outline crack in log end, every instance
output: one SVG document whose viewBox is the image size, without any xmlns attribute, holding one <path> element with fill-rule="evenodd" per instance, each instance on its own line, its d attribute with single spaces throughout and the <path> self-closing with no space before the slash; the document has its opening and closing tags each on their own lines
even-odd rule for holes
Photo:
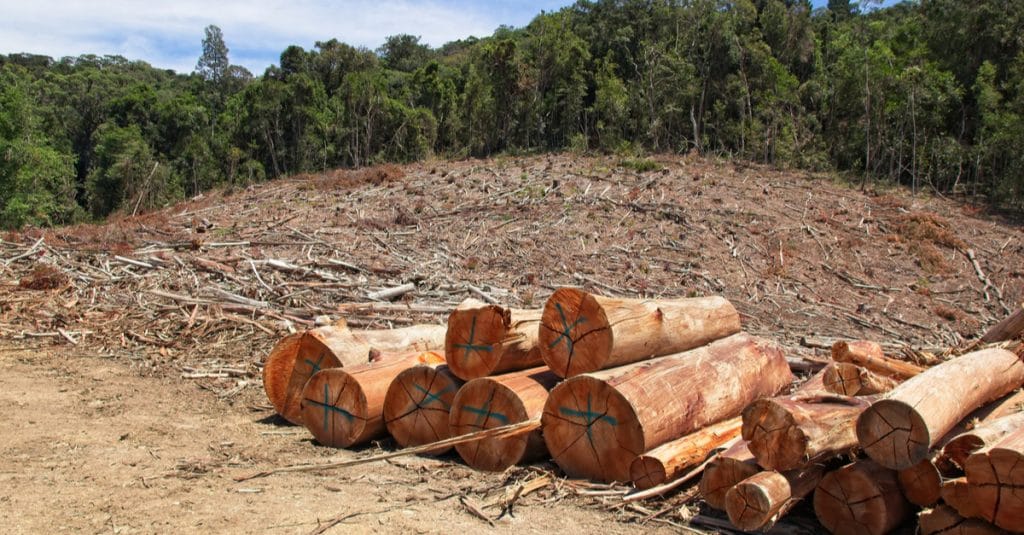
<svg viewBox="0 0 1024 535">
<path fill-rule="evenodd" d="M 887 468 L 898 470 L 909 468 L 927 458 L 930 443 L 927 427 L 920 414 L 905 403 L 895 400 L 880 400 L 864 411 L 857 420 L 856 429 L 858 440 L 861 446 L 871 459 Z"/>
</svg>

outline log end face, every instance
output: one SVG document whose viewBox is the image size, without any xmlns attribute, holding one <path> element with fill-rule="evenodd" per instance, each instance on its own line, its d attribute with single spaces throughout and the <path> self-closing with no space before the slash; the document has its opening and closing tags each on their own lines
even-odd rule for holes
<svg viewBox="0 0 1024 535">
<path fill-rule="evenodd" d="M 310 378 L 321 370 L 340 368 L 343 364 L 335 355 L 333 351 L 324 343 L 318 330 L 312 330 L 302 334 L 298 341 L 291 371 L 285 392 L 283 404 L 279 414 L 286 419 L 298 425 L 303 425 L 302 409 L 303 389 Z"/>
<path fill-rule="evenodd" d="M 823 383 L 826 390 L 837 394 L 849 396 L 854 396 L 860 393 L 862 387 L 861 382 L 861 372 L 860 368 L 853 364 L 842 362 L 835 362 L 828 365 L 823 372 Z"/>
<path fill-rule="evenodd" d="M 478 378 L 466 383 L 454 397 L 449 417 L 449 426 L 452 437 L 483 430 L 522 422 L 528 420 L 530 416 L 519 397 L 509 388 L 488 378 Z M 507 438 L 492 438 L 456 445 L 456 450 L 465 462 L 473 468 L 485 471 L 501 471 L 514 465 L 522 460 L 527 450 L 530 435 L 520 435 Z"/>
<path fill-rule="evenodd" d="M 365 440 L 364 434 L 368 418 L 367 411 L 367 400 L 362 388 L 348 373 L 338 368 L 318 371 L 310 378 L 302 392 L 301 411 L 304 424 L 318 442 L 324 446 L 346 448 Z"/>
<path fill-rule="evenodd" d="M 928 457 L 930 442 L 929 430 L 921 415 L 912 406 L 897 400 L 885 399 L 875 403 L 861 414 L 856 423 L 857 438 L 861 447 L 870 458 L 884 467 L 895 470 L 907 469 L 924 460 Z"/>
<path fill-rule="evenodd" d="M 977 513 L 983 518 L 1004 529 L 1018 531 L 1024 529 L 1024 475 L 1024 455 L 1019 451 L 995 446 L 968 456 L 965 467 L 966 478 L 969 483 L 968 493 Z"/>
<path fill-rule="evenodd" d="M 297 354 L 302 333 L 294 333 L 283 338 L 274 346 L 264 362 L 262 379 L 266 395 L 277 413 L 282 414 L 285 409 L 289 382 L 296 363 Z"/>
<path fill-rule="evenodd" d="M 860 461 L 825 475 L 814 493 L 813 504 L 816 515 L 823 526 L 835 535 L 855 534 L 882 535 L 890 532 L 903 522 L 910 512 L 910 507 L 900 492 L 896 480 L 895 473 L 868 461 Z"/>
<path fill-rule="evenodd" d="M 508 335 L 511 322 L 510 310 L 496 305 L 490 305 L 470 300 L 462 304 L 450 314 L 445 339 L 445 354 L 448 365 L 453 374 L 466 381 L 492 374 L 500 362 L 503 350 L 503 342 Z"/>
<path fill-rule="evenodd" d="M 560 288 L 547 301 L 542 313 L 538 339 L 541 356 L 550 369 L 560 377 L 570 377 L 602 369 L 611 356 L 613 340 L 613 334 L 605 311 L 591 294 L 575 288 Z"/>
<path fill-rule="evenodd" d="M 664 483 L 667 478 L 665 467 L 660 461 L 652 457 L 646 456 L 640 456 L 633 461 L 630 468 L 630 478 L 637 489 L 648 489 Z"/>
<path fill-rule="evenodd" d="M 772 488 L 777 486 L 788 490 L 789 485 L 785 478 L 778 473 L 770 472 L 761 472 L 739 483 L 726 493 L 725 502 L 725 508 L 731 523 L 738 528 L 745 531 L 754 531 L 762 528 L 771 521 L 772 516 L 782 504 L 772 496 Z"/>
<path fill-rule="evenodd" d="M 897 477 L 901 490 L 910 502 L 921 507 L 930 507 L 936 504 L 941 497 L 942 476 L 931 460 L 926 459 L 911 467 L 897 472 Z"/>
<path fill-rule="evenodd" d="M 450 408 L 459 384 L 443 367 L 421 365 L 402 371 L 389 386 L 383 406 L 383 418 L 388 431 L 401 447 L 412 447 L 442 440 L 450 437 L 449 416 Z M 434 454 L 441 453 L 446 450 L 430 452 Z"/>
<path fill-rule="evenodd" d="M 748 441 L 747 446 L 762 467 L 769 470 L 791 470 L 801 466 L 807 462 L 805 453 L 807 448 L 808 438 L 789 412 L 769 398 L 762 398 L 750 404 L 743 412 L 743 438 Z"/>
<path fill-rule="evenodd" d="M 753 462 L 744 462 L 726 458 L 720 458 L 706 468 L 699 485 L 699 493 L 710 507 L 720 510 L 726 510 L 726 495 L 735 485 L 757 473 L 759 469 Z"/>
</svg>

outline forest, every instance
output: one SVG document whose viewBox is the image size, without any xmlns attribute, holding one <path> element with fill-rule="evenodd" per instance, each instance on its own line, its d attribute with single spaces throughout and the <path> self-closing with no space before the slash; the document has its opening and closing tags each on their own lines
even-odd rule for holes
<svg viewBox="0 0 1024 535">
<path fill-rule="evenodd" d="M 882 181 L 934 194 L 957 195 L 1000 208 L 1020 209 L 1024 192 L 1024 0 L 918 0 L 882 7 L 875 3 L 832 0 L 817 10 L 806 0 L 581 0 L 559 11 L 539 14 L 525 28 L 500 27 L 490 36 L 460 40 L 433 49 L 412 35 L 392 35 L 376 50 L 350 46 L 336 39 L 317 42 L 310 51 L 294 45 L 281 52 L 279 63 L 257 76 L 230 62 L 227 37 L 215 25 L 207 28 L 194 73 L 177 73 L 118 56 L 49 57 L 29 54 L 0 55 L 0 228 L 67 224 L 157 208 L 215 187 L 238 187 L 284 175 L 436 157 L 459 158 L 557 151 L 617 153 L 643 171 L 643 153 L 687 152 L 766 163 L 781 168 L 840 172 L 861 185 Z"/>
</svg>

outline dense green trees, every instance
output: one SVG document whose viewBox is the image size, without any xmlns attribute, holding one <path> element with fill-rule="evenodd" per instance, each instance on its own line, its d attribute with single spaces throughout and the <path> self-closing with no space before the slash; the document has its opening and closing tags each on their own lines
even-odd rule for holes
<svg viewBox="0 0 1024 535">
<path fill-rule="evenodd" d="M 280 175 L 389 161 L 410 161 L 429 156 L 483 156 L 501 151 L 576 150 L 625 151 L 698 151 L 800 168 L 848 170 L 868 180 L 885 179 L 920 189 L 983 195 L 993 204 L 1019 206 L 1024 193 L 1024 40 L 1024 0 L 919 0 L 881 9 L 873 2 L 830 1 L 816 11 L 807 0 L 582 0 L 558 12 L 541 14 L 523 29 L 502 27 L 484 39 L 469 38 L 432 49 L 410 34 L 392 36 L 374 52 L 332 40 L 317 42 L 311 51 L 293 45 L 259 78 L 230 63 L 225 37 L 215 25 L 207 28 L 196 72 L 186 76 L 110 55 L 53 59 L 25 54 L 0 56 L 0 225 L 55 224 L 154 207 L 223 183 L 245 184 Z"/>
</svg>

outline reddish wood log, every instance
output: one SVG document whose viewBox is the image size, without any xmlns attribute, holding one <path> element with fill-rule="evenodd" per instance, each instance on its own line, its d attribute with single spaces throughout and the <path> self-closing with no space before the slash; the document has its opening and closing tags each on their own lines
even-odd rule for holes
<svg viewBox="0 0 1024 535">
<path fill-rule="evenodd" d="M 469 298 L 460 304 L 449 316 L 445 348 L 449 369 L 457 376 L 465 380 L 537 367 L 543 364 L 537 342 L 541 316 L 541 310 L 514 310 L 495 305 L 491 305 Z"/>
<path fill-rule="evenodd" d="M 885 356 L 880 345 L 876 343 L 867 341 L 839 341 L 832 346 L 832 359 L 837 362 L 844 362 L 854 364 L 876 373 L 886 376 L 901 379 L 906 379 L 922 373 L 925 369 L 920 366 L 900 360 L 890 358 Z"/>
<path fill-rule="evenodd" d="M 623 365 L 655 357 L 681 352 L 739 332 L 739 315 L 730 302 L 721 297 L 661 300 L 617 299 L 598 296 L 574 288 L 560 288 L 549 298 L 544 308 L 539 336 L 540 351 L 544 361 L 559 376 L 568 377 Z"/>
<path fill-rule="evenodd" d="M 893 389 L 899 383 L 894 379 L 876 374 L 866 369 L 851 363 L 839 362 L 833 362 L 826 366 L 823 372 L 823 379 L 824 387 L 827 391 L 842 395 L 853 396 L 860 396 L 884 393 Z"/>
<path fill-rule="evenodd" d="M 869 399 L 834 395 L 811 395 L 803 396 L 765 398 L 754 401 L 744 409 L 742 435 L 760 465 L 766 469 L 781 471 L 793 470 L 815 461 L 830 458 L 855 449 L 858 444 L 855 426 L 857 418 L 871 403 Z"/>
<path fill-rule="evenodd" d="M 908 468 L 928 458 L 930 449 L 962 419 L 975 409 L 1012 391 L 1024 383 L 1024 363 L 1014 353 L 1001 349 L 986 349 L 964 355 L 936 366 L 902 383 L 884 399 L 877 402 L 863 412 L 857 422 L 857 435 L 862 448 L 873 460 L 886 467 L 894 469 Z"/>
<path fill-rule="evenodd" d="M 347 447 L 365 442 L 384 434 L 383 404 L 389 386 L 399 373 L 413 366 L 429 363 L 440 363 L 444 361 L 443 355 L 431 352 L 390 355 L 379 361 L 346 368 L 332 368 L 317 372 L 307 382 L 302 392 L 302 418 L 306 427 L 320 444 L 331 447 Z"/>
<path fill-rule="evenodd" d="M 708 425 L 737 415 L 746 404 L 760 397 L 774 395 L 793 380 L 787 363 L 778 347 L 764 340 L 742 333 L 687 352 L 575 377 L 560 384 L 550 394 L 543 415 L 544 438 L 556 463 L 570 476 L 606 481 L 629 481 L 631 463 L 643 452 Z"/>
<path fill-rule="evenodd" d="M 822 525 L 833 535 L 884 535 L 894 530 L 912 514 L 911 506 L 901 492 L 895 472 L 867 460 L 852 463 L 825 475 L 815 491 L 813 502 L 815 513 Z"/>
<path fill-rule="evenodd" d="M 734 418 L 706 427 L 686 436 L 666 443 L 636 458 L 630 466 L 630 477 L 637 489 L 648 489 L 674 479 L 684 473 L 687 469 L 704 461 L 710 452 L 739 436 L 742 422 L 739 418 Z"/>
<path fill-rule="evenodd" d="M 1004 535 L 1008 532 L 980 519 L 967 519 L 958 514 L 954 509 L 946 505 L 940 505 L 932 509 L 922 512 L 918 518 L 919 530 L 920 535 Z"/>
<path fill-rule="evenodd" d="M 973 430 L 959 434 L 947 443 L 943 449 L 943 455 L 958 466 L 963 467 L 969 455 L 981 449 L 994 444 L 1010 433 L 1024 427 L 1024 412 L 1019 412 L 1001 418 L 979 423 Z"/>
<path fill-rule="evenodd" d="M 980 339 L 979 343 L 984 344 L 995 343 L 1014 339 L 1021 335 L 1024 330 L 1024 303 L 1016 309 L 1017 310 L 989 329 Z"/>
<path fill-rule="evenodd" d="M 387 391 L 383 407 L 383 416 L 388 431 L 401 447 L 410 447 L 431 443 L 451 437 L 449 425 L 449 415 L 452 402 L 463 382 L 452 374 L 445 364 L 425 364 L 412 367 L 402 371 L 392 382 Z M 437 454 L 444 453 L 448 448 L 431 452 Z"/>
<path fill-rule="evenodd" d="M 976 504 L 970 496 L 970 488 L 966 477 L 951 479 L 943 482 L 941 490 L 941 498 L 943 502 L 952 507 L 964 518 L 983 518 Z"/>
<path fill-rule="evenodd" d="M 460 389 L 453 400 L 450 415 L 451 433 L 456 436 L 501 426 L 514 424 L 540 417 L 549 391 L 558 382 L 558 377 L 545 368 L 541 367 L 492 377 L 479 378 L 468 382 Z M 479 470 L 492 471 L 501 471 L 518 463 L 538 458 L 546 452 L 539 429 L 532 433 L 509 438 L 482 440 L 456 446 L 456 450 L 468 465 Z"/>
<path fill-rule="evenodd" d="M 904 494 L 910 502 L 921 507 L 932 507 L 940 500 L 943 476 L 933 459 L 926 459 L 911 467 L 898 471 L 898 479 Z"/>
<path fill-rule="evenodd" d="M 995 444 L 979 450 L 968 457 L 964 467 L 969 487 L 969 496 L 981 517 L 999 527 L 1012 531 L 1024 531 L 1024 428 L 1020 428 L 1005 436 Z"/>
<path fill-rule="evenodd" d="M 699 485 L 699 491 L 704 500 L 710 507 L 720 510 L 726 510 L 726 494 L 738 483 L 761 471 L 761 469 L 753 455 L 748 448 L 745 441 L 741 441 L 720 454 L 706 467 Z"/>
<path fill-rule="evenodd" d="M 738 528 L 745 531 L 764 530 L 775 523 L 803 498 L 814 490 L 824 475 L 824 468 L 820 465 L 811 465 L 800 470 L 783 473 L 772 471 L 759 472 L 734 486 L 726 495 L 726 509 L 730 522 Z"/>
</svg>

